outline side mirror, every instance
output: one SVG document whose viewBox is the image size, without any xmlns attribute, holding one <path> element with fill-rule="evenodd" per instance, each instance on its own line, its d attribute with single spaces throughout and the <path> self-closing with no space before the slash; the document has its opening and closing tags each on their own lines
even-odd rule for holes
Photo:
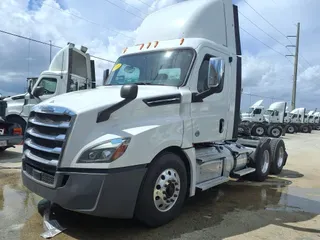
<svg viewBox="0 0 320 240">
<path fill-rule="evenodd" d="M 38 98 L 43 95 L 44 95 L 44 87 L 42 86 L 38 86 L 34 89 L 33 93 L 33 97 L 34 96 Z"/>
<path fill-rule="evenodd" d="M 223 59 L 218 57 L 213 57 L 209 59 L 208 76 L 208 86 L 209 88 L 213 88 L 218 87 L 223 79 L 224 76 L 225 66 Z"/>
<path fill-rule="evenodd" d="M 125 99 L 129 99 L 132 100 L 136 98 L 137 97 L 138 89 L 138 85 L 134 84 L 125 84 L 127 85 L 123 85 L 121 89 L 120 96 Z"/>
<path fill-rule="evenodd" d="M 103 85 L 105 85 L 109 75 L 109 69 L 105 69 L 107 70 L 104 70 L 103 75 Z"/>
</svg>

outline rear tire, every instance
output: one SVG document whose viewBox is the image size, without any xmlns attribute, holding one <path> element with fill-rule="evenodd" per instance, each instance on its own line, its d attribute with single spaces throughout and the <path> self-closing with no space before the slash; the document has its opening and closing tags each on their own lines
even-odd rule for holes
<svg viewBox="0 0 320 240">
<path fill-rule="evenodd" d="M 280 174 L 286 162 L 286 158 L 285 145 L 283 140 L 281 139 L 272 139 L 270 143 L 271 150 L 271 154 L 272 162 L 271 164 L 270 173 L 275 175 Z"/>
<path fill-rule="evenodd" d="M 188 181 L 186 168 L 183 162 L 179 156 L 170 152 L 164 152 L 155 158 L 150 165 L 140 190 L 135 211 L 135 218 L 139 220 L 149 227 L 157 227 L 165 224 L 177 217 L 180 213 L 186 197 L 188 185 Z"/>
<path fill-rule="evenodd" d="M 256 171 L 248 175 L 248 179 L 255 181 L 262 182 L 266 180 L 270 171 L 271 163 L 271 150 L 270 145 L 269 143 L 265 143 L 263 144 L 257 148 L 257 151 L 255 155 L 255 161 L 250 164 L 250 165 L 256 169 Z"/>
<path fill-rule="evenodd" d="M 279 138 L 282 134 L 282 128 L 278 126 L 270 126 L 268 129 L 268 135 L 271 137 L 275 138 Z"/>
</svg>

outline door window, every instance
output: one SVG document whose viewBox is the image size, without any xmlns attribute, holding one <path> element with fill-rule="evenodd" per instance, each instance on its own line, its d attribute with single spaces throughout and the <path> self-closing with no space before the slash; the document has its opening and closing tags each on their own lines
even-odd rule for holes
<svg viewBox="0 0 320 240">
<path fill-rule="evenodd" d="M 261 111 L 263 110 L 259 109 L 255 109 L 253 113 L 254 114 L 261 114 Z"/>
<path fill-rule="evenodd" d="M 41 79 L 38 85 L 38 86 L 42 86 L 44 89 L 44 95 L 50 95 L 55 93 L 56 92 L 57 84 L 57 79 L 53 78 L 47 78 L 45 77 Z"/>
</svg>

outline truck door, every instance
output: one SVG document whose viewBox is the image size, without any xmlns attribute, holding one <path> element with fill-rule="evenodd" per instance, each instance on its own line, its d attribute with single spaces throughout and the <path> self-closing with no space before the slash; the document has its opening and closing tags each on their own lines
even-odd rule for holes
<svg viewBox="0 0 320 240">
<path fill-rule="evenodd" d="M 197 77 L 196 85 L 194 82 L 192 88 L 197 93 L 201 93 L 209 89 L 207 84 L 208 80 L 208 76 L 209 62 L 211 57 L 221 57 L 224 64 L 224 72 L 221 83 L 222 89 L 219 93 L 210 94 L 201 101 L 197 101 L 193 100 L 191 103 L 191 115 L 193 127 L 193 143 L 198 143 L 212 141 L 213 138 L 216 141 L 222 140 L 226 138 L 227 128 L 228 101 L 228 88 L 225 80 L 230 76 L 230 65 L 227 60 L 228 56 L 209 48 L 206 47 L 201 49 L 198 54 L 198 59 L 201 59 L 201 63 L 198 62 L 195 68 L 199 69 L 198 73 L 194 73 Z"/>
</svg>

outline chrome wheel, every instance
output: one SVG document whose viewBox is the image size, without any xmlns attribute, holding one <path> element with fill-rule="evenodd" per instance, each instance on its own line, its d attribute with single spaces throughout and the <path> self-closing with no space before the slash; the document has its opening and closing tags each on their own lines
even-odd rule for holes
<svg viewBox="0 0 320 240">
<path fill-rule="evenodd" d="M 277 161 L 277 165 L 280 169 L 282 167 L 284 160 L 284 150 L 282 146 L 279 148 L 279 153 Z"/>
<path fill-rule="evenodd" d="M 271 130 L 272 137 L 273 136 L 278 136 L 280 134 L 280 130 L 277 128 L 275 128 Z"/>
<path fill-rule="evenodd" d="M 256 134 L 259 135 L 263 135 L 264 133 L 264 128 L 262 127 L 257 127 L 256 130 Z"/>
<path fill-rule="evenodd" d="M 263 163 L 261 171 L 264 175 L 265 174 L 269 168 L 270 162 L 270 154 L 268 150 L 265 150 L 263 153 Z"/>
<path fill-rule="evenodd" d="M 289 133 L 293 133 L 294 131 L 294 129 L 291 125 L 289 128 L 288 126 L 288 131 Z"/>
<path fill-rule="evenodd" d="M 176 170 L 172 169 L 167 169 L 161 173 L 157 179 L 156 184 L 155 182 L 153 197 L 154 203 L 157 209 L 162 212 L 165 212 L 169 210 L 173 207 L 177 200 L 179 196 L 180 190 L 180 178 Z"/>
</svg>

